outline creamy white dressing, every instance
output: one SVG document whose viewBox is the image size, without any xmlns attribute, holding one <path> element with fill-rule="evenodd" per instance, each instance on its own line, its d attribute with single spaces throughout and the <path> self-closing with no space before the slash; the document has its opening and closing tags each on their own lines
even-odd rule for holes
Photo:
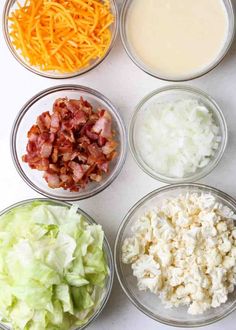
<svg viewBox="0 0 236 330">
<path fill-rule="evenodd" d="M 188 75 L 199 73 L 211 65 L 217 58 L 223 49 L 227 35 L 229 23 L 225 6 L 222 0 L 134 0 L 131 5 L 128 12 L 126 27 L 127 38 L 137 57 L 150 69 L 161 76 L 172 78 L 184 77 Z"/>
</svg>

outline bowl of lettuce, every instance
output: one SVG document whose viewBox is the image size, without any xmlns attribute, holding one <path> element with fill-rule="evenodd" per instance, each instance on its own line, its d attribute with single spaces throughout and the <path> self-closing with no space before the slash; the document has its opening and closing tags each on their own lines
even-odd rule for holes
<svg viewBox="0 0 236 330">
<path fill-rule="evenodd" d="M 112 256 L 110 248 L 101 226 L 97 224 L 91 217 L 76 207 L 64 202 L 58 202 L 47 199 L 31 199 L 13 205 L 0 213 L 0 328 L 18 330 L 58 330 L 83 329 L 89 324 L 100 314 L 108 299 L 112 288 L 114 270 Z"/>
</svg>

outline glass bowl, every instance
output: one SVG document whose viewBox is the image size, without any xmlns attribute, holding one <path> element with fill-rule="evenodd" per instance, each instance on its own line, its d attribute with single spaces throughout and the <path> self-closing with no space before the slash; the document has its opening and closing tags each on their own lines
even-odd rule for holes
<svg viewBox="0 0 236 330">
<path fill-rule="evenodd" d="M 114 17 L 114 23 L 110 26 L 112 36 L 111 40 L 110 45 L 106 52 L 102 58 L 98 58 L 90 62 L 89 66 L 83 68 L 77 72 L 63 73 L 51 71 L 43 71 L 36 67 L 31 66 L 20 54 L 14 47 L 11 40 L 10 33 L 10 29 L 9 25 L 8 18 L 12 10 L 16 8 L 16 3 L 19 2 L 22 6 L 25 2 L 25 0 L 18 0 L 20 1 L 12 0 L 7 0 L 4 7 L 3 14 L 3 32 L 6 43 L 10 51 L 16 60 L 27 69 L 32 72 L 38 75 L 48 78 L 60 79 L 64 79 L 78 76 L 83 74 L 91 70 L 101 63 L 107 56 L 110 52 L 114 45 L 118 31 L 119 23 L 119 13 L 116 2 L 115 0 L 110 0 L 111 10 Z"/>
<path fill-rule="evenodd" d="M 188 86 L 178 85 L 171 85 L 166 87 L 155 90 L 149 94 L 137 105 L 129 126 L 129 143 L 132 155 L 142 170 L 155 179 L 165 183 L 170 183 L 193 182 L 199 180 L 208 174 L 217 166 L 223 155 L 227 144 L 228 134 L 227 125 L 223 114 L 216 102 L 208 95 L 200 90 Z M 154 102 L 160 103 L 168 101 L 174 101 L 184 98 L 189 98 L 198 100 L 202 104 L 206 106 L 210 110 L 217 125 L 220 129 L 219 135 L 221 136 L 221 141 L 218 148 L 209 163 L 204 167 L 199 169 L 194 173 L 181 178 L 166 176 L 155 171 L 148 165 L 142 157 L 137 144 L 136 134 L 140 125 L 142 125 L 142 114 L 148 107 L 148 106 Z"/>
<path fill-rule="evenodd" d="M 114 274 L 114 265 L 113 258 L 110 246 L 106 236 L 104 236 L 104 240 L 103 247 L 105 257 L 110 273 L 107 277 L 104 290 L 100 304 L 97 309 L 85 325 L 81 326 L 73 330 L 80 330 L 85 329 L 89 325 L 100 315 L 104 308 L 109 298 L 112 289 Z M 30 199 L 19 202 L 12 205 L 5 209 L 0 212 L 0 216 L 9 212 L 12 210 L 24 205 L 26 205 L 35 201 L 39 201 L 41 203 L 46 203 L 51 205 L 60 206 L 68 208 L 71 206 L 69 203 L 63 202 L 59 202 L 54 200 L 41 198 L 37 198 L 33 199 Z M 77 212 L 81 214 L 87 221 L 90 225 L 97 224 L 88 214 L 79 208 L 78 208 Z M 0 329 L 6 330 L 10 330 L 9 326 L 0 323 Z"/>
<path fill-rule="evenodd" d="M 18 114 L 13 126 L 11 134 L 11 151 L 14 164 L 19 174 L 29 186 L 39 193 L 50 198 L 60 200 L 75 201 L 91 197 L 100 192 L 110 185 L 113 182 L 120 172 L 124 163 L 126 155 L 126 134 L 123 122 L 118 112 L 112 103 L 104 96 L 98 92 L 87 87 L 76 85 L 61 85 L 44 90 L 33 97 L 25 104 Z M 107 109 L 112 116 L 113 124 L 113 129 L 116 133 L 116 140 L 118 143 L 118 155 L 110 164 L 110 170 L 108 174 L 104 175 L 103 179 L 100 183 L 90 182 L 85 188 L 78 192 L 72 192 L 61 189 L 53 189 L 49 188 L 46 182 L 43 178 L 43 172 L 36 170 L 32 170 L 27 163 L 24 163 L 21 158 L 26 153 L 27 137 L 27 133 L 30 128 L 36 121 L 37 116 L 46 111 L 51 112 L 52 106 L 56 99 L 66 97 L 73 99 L 79 99 L 81 96 L 92 104 L 92 106 L 96 108 L 101 107 Z"/>
<path fill-rule="evenodd" d="M 144 62 L 135 51 L 132 46 L 127 34 L 127 24 L 129 11 L 131 6 L 136 0 L 127 0 L 123 2 L 120 17 L 120 32 L 123 45 L 128 55 L 133 62 L 141 69 L 145 72 L 152 76 L 162 80 L 175 82 L 191 80 L 202 76 L 209 72 L 217 66 L 223 59 L 226 55 L 230 48 L 234 39 L 235 29 L 235 19 L 233 6 L 231 0 L 223 0 L 227 13 L 229 25 L 228 32 L 224 45 L 222 49 L 214 61 L 209 65 L 201 70 L 197 72 L 177 77 L 173 76 L 164 75 L 159 72 L 155 71 L 146 64 Z"/>
<path fill-rule="evenodd" d="M 201 315 L 193 315 L 187 314 L 187 308 L 185 307 L 166 309 L 161 302 L 158 296 L 149 292 L 139 291 L 137 285 L 137 281 L 132 272 L 131 265 L 122 264 L 122 246 L 125 239 L 132 236 L 131 228 L 140 216 L 141 216 L 147 211 L 160 205 L 164 199 L 176 197 L 180 194 L 193 193 L 208 193 L 213 195 L 221 203 L 227 206 L 235 212 L 236 212 L 236 201 L 228 195 L 218 190 L 205 185 L 195 184 L 180 184 L 178 185 L 165 186 L 150 193 L 135 204 L 129 211 L 121 224 L 116 237 L 114 252 L 115 267 L 118 278 L 122 288 L 131 302 L 141 311 L 148 316 L 157 321 L 170 326 L 190 328 L 204 326 L 218 321 L 228 315 L 236 309 L 236 287 L 233 293 L 229 294 L 228 301 L 217 308 L 212 308 Z"/>
</svg>

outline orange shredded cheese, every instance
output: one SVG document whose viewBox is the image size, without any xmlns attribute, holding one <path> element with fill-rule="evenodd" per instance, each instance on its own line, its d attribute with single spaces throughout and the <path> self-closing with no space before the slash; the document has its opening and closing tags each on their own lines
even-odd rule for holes
<svg viewBox="0 0 236 330">
<path fill-rule="evenodd" d="M 82 69 L 88 67 L 91 62 L 104 56 L 110 46 L 111 40 L 111 35 L 110 26 L 114 21 L 114 17 L 110 11 L 110 0 L 26 0 L 24 5 L 18 4 L 17 8 L 12 12 L 9 18 L 10 24 L 10 36 L 14 47 L 24 58 L 30 65 L 38 68 L 43 71 L 54 71 L 62 73 L 66 73 L 77 72 Z"/>
</svg>

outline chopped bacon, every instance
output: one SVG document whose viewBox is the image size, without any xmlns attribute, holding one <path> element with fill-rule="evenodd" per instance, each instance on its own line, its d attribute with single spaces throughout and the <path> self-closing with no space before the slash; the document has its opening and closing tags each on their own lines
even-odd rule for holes
<svg viewBox="0 0 236 330">
<path fill-rule="evenodd" d="M 38 126 L 37 125 L 33 125 L 27 135 L 27 136 L 29 140 L 29 141 L 34 142 L 36 142 L 40 133 L 40 130 Z"/>
<path fill-rule="evenodd" d="M 51 117 L 49 113 L 50 112 L 46 112 L 42 113 L 39 117 L 38 115 L 37 121 L 37 124 L 41 132 L 44 131 L 48 131 L 49 127 L 50 129 L 51 121 Z"/>
<path fill-rule="evenodd" d="M 90 143 L 90 139 L 86 136 L 83 136 L 79 137 L 77 141 L 82 148 L 85 146 L 87 149 L 87 147 Z"/>
<path fill-rule="evenodd" d="M 73 99 L 69 100 L 70 104 L 73 105 L 76 110 L 81 110 L 85 113 L 90 116 L 92 114 L 93 110 L 92 106 L 91 105 L 88 101 L 84 100 L 81 96 L 80 100 L 75 100 Z"/>
<path fill-rule="evenodd" d="M 88 159 L 87 155 L 81 152 L 78 152 L 76 156 L 78 159 L 80 163 L 86 164 Z"/>
<path fill-rule="evenodd" d="M 109 155 L 110 154 L 117 148 L 117 142 L 115 141 L 108 141 L 102 148 L 102 150 L 105 155 Z"/>
<path fill-rule="evenodd" d="M 77 110 L 74 114 L 73 120 L 72 118 L 71 121 L 73 125 L 73 127 L 75 127 L 79 125 L 84 124 L 87 122 L 88 116 L 81 110 Z"/>
<path fill-rule="evenodd" d="M 60 127 L 60 117 L 58 113 L 53 113 L 51 117 L 51 121 L 50 130 L 51 132 L 56 133 Z"/>
<path fill-rule="evenodd" d="M 71 177 L 70 176 L 65 174 L 61 174 L 60 177 L 61 181 L 64 183 L 65 183 L 71 180 Z"/>
<path fill-rule="evenodd" d="M 46 142 L 53 143 L 55 138 L 55 135 L 51 133 L 45 132 L 42 133 L 38 136 L 37 143 L 40 147 L 41 146 Z"/>
<path fill-rule="evenodd" d="M 60 173 L 60 169 L 57 165 L 53 164 L 49 164 L 49 168 L 51 171 L 56 173 Z"/>
<path fill-rule="evenodd" d="M 31 139 L 29 139 L 26 149 L 29 154 L 33 154 L 33 153 L 37 152 L 37 147 L 35 142 L 30 140 Z"/>
<path fill-rule="evenodd" d="M 41 169 L 39 170 L 43 171 L 46 171 L 49 167 L 49 160 L 45 158 L 42 158 L 41 161 Z M 38 164 L 37 169 L 40 168 Z"/>
<path fill-rule="evenodd" d="M 53 146 L 50 142 L 46 142 L 44 143 L 43 143 L 40 149 L 40 156 L 44 158 L 49 158 L 52 152 Z"/>
<path fill-rule="evenodd" d="M 72 143 L 76 142 L 75 141 L 74 135 L 72 131 L 70 130 L 65 130 L 61 132 L 65 138 L 65 140 L 68 140 Z"/>
<path fill-rule="evenodd" d="M 44 172 L 44 178 L 50 188 L 61 188 L 76 192 L 85 187 L 89 181 L 100 182 L 104 174 L 109 171 L 109 165 L 116 155 L 117 143 L 113 140 L 112 123 L 112 117 L 105 109 L 94 111 L 90 103 L 81 97 L 79 100 L 72 100 L 65 98 L 58 99 L 54 102 L 52 115 L 48 112 L 43 112 L 37 119 L 37 123 L 31 127 L 27 135 L 28 141 L 26 149 L 26 154 L 21 158 L 24 162 L 28 163 L 30 167 Z"/>
<path fill-rule="evenodd" d="M 103 137 L 100 135 L 99 134 L 98 141 L 98 145 L 101 147 L 105 145 L 107 141 L 107 139 Z"/>
<path fill-rule="evenodd" d="M 99 114 L 97 113 L 93 113 L 89 116 L 91 117 L 89 118 L 91 122 L 95 123 L 99 118 Z"/>
<path fill-rule="evenodd" d="M 59 188 L 60 186 L 60 179 L 58 175 L 56 174 L 52 174 L 46 171 L 44 174 L 44 177 L 47 182 L 49 187 L 52 188 Z"/>
<path fill-rule="evenodd" d="M 59 152 L 57 147 L 55 147 L 54 146 L 53 151 L 51 156 L 52 160 L 53 163 L 57 163 L 58 159 L 58 152 Z"/>
<path fill-rule="evenodd" d="M 68 163 L 69 167 L 73 170 L 73 177 L 75 182 L 79 182 L 81 180 L 89 166 L 87 168 L 87 165 L 80 165 L 80 164 L 73 161 L 72 161 Z"/>
<path fill-rule="evenodd" d="M 99 136 L 97 133 L 92 132 L 92 127 L 93 127 L 92 125 L 88 125 L 86 128 L 85 133 L 88 138 L 95 141 L 98 140 Z"/>
<path fill-rule="evenodd" d="M 97 121 L 93 127 L 93 131 L 98 134 L 107 139 L 111 139 L 112 137 L 112 119 L 110 115 L 109 115 L 107 111 L 104 111 L 101 116 Z"/>
<path fill-rule="evenodd" d="M 95 159 L 99 159 L 101 158 L 105 159 L 105 157 L 104 156 L 101 148 L 96 145 L 98 144 L 92 143 L 94 144 L 90 144 L 87 149 L 88 149 L 89 152 L 91 156 L 95 158 Z"/>
<path fill-rule="evenodd" d="M 104 162 L 98 165 L 99 169 L 106 173 L 108 172 L 109 168 L 109 162 L 107 161 L 108 162 Z"/>
<path fill-rule="evenodd" d="M 108 155 L 107 155 L 106 159 L 107 157 L 107 160 L 111 162 L 113 160 L 117 157 L 118 153 L 117 151 L 114 151 L 112 152 Z"/>
<path fill-rule="evenodd" d="M 91 180 L 97 182 L 101 182 L 102 178 L 102 176 L 98 174 L 92 174 L 89 176 Z"/>
<path fill-rule="evenodd" d="M 71 161 L 72 160 L 77 157 L 77 152 L 66 152 L 68 153 L 64 153 L 62 156 L 62 160 L 65 162 Z"/>
</svg>

